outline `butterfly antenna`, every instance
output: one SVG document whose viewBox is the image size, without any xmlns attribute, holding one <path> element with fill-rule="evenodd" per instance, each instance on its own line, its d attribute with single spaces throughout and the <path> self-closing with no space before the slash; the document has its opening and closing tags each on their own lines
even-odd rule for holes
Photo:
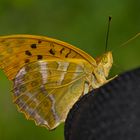
<svg viewBox="0 0 140 140">
<path fill-rule="evenodd" d="M 123 43 L 119 46 L 115 47 L 112 51 L 115 51 L 113 50 L 117 49 L 121 47 L 125 47 L 134 40 L 138 38 L 139 36 L 140 38 L 140 32 L 138 33 L 129 39 L 125 42 Z"/>
<path fill-rule="evenodd" d="M 127 41 L 123 43 L 120 47 L 123 47 L 130 43 L 130 42 L 134 40 L 140 36 L 140 33 L 137 33 L 136 35 L 132 37 Z"/>
<path fill-rule="evenodd" d="M 106 37 L 106 41 L 105 48 L 105 53 L 107 51 L 108 43 L 109 33 L 111 20 L 112 18 L 113 17 L 109 16 L 108 24 Z"/>
</svg>

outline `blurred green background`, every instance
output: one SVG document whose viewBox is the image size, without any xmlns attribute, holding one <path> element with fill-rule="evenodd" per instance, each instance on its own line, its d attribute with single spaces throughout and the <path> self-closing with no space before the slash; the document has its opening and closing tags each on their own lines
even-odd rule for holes
<svg viewBox="0 0 140 140">
<path fill-rule="evenodd" d="M 43 35 L 51 37 L 67 42 L 76 46 L 82 49 L 94 57 L 98 56 L 104 52 L 108 17 L 110 14 L 113 17 L 112 20 L 109 39 L 108 49 L 113 51 L 114 61 L 114 65 L 110 75 L 111 76 L 118 74 L 125 71 L 136 67 L 140 65 L 140 37 L 128 44 L 124 47 L 119 47 L 122 43 L 126 41 L 140 31 L 140 0 L 116 0 L 118 1 L 108 0 L 105 1 L 101 0 L 0 0 L 0 35 L 19 34 L 28 34 Z M 0 140 L 18 140 L 16 139 L 25 140 L 64 140 L 63 131 L 63 124 L 59 127 L 53 131 L 49 132 L 47 129 L 35 126 L 33 121 L 28 121 L 24 118 L 23 114 L 17 112 L 15 105 L 13 105 L 12 100 L 12 96 L 10 92 L 11 88 L 11 84 L 7 79 L 3 72 L 0 70 Z"/>
</svg>

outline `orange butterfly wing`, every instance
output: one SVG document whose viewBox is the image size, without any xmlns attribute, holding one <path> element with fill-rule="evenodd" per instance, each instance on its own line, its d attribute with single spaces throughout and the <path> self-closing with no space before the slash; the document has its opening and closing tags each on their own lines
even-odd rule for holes
<svg viewBox="0 0 140 140">
<path fill-rule="evenodd" d="M 13 80 L 14 84 L 13 95 L 14 101 L 18 107 L 20 111 L 24 113 L 27 118 L 35 121 L 39 125 L 47 127 L 48 129 L 52 129 L 56 127 L 59 123 L 64 121 L 69 110 L 78 98 L 83 94 L 87 93 L 90 89 L 90 85 L 91 81 L 87 79 L 89 74 L 90 79 L 93 68 L 97 65 L 95 60 L 89 55 L 83 51 L 71 45 L 61 41 L 46 37 L 41 36 L 25 35 L 12 35 L 10 36 L 4 36 L 0 37 L 0 68 L 4 71 L 8 78 L 8 79 Z M 52 74 L 48 80 L 48 83 L 42 83 L 43 78 L 42 74 L 48 77 L 48 73 L 52 68 L 56 70 L 52 72 Z M 46 66 L 50 69 L 48 70 L 40 71 L 41 65 L 45 62 L 50 64 Z M 60 65 L 64 65 L 65 62 L 68 62 L 71 67 L 68 68 L 67 71 L 63 72 L 63 67 L 60 67 Z M 78 66 L 80 70 L 85 71 L 85 69 L 89 70 L 88 74 L 86 73 L 84 71 L 84 78 L 75 68 Z M 60 62 L 59 69 L 55 67 L 55 62 Z M 26 74 L 21 72 L 26 69 Z M 30 66 L 32 70 L 27 70 Z M 84 64 L 84 68 L 80 63 Z M 75 76 L 75 80 L 71 79 Z M 63 84 L 61 84 L 61 80 L 63 80 Z M 55 85 L 51 89 L 49 87 Z M 53 115 L 55 111 L 57 115 Z M 61 85 L 57 85 L 58 82 Z M 48 95 L 45 95 L 47 91 Z M 56 72 L 58 74 L 56 77 Z M 71 73 L 72 68 L 73 72 Z M 65 82 L 68 84 L 64 84 Z"/>
<path fill-rule="evenodd" d="M 90 63 L 92 66 L 96 66 L 96 61 L 89 55 L 83 51 L 71 45 L 61 41 L 46 37 L 42 36 L 26 35 L 13 35 L 9 36 L 4 36 L 0 37 L 0 66 L 6 74 L 10 80 L 14 79 L 18 71 L 26 64 L 30 62 L 36 61 L 40 60 L 54 58 L 52 59 L 59 58 L 63 59 L 70 58 L 76 58 L 83 59 Z"/>
</svg>

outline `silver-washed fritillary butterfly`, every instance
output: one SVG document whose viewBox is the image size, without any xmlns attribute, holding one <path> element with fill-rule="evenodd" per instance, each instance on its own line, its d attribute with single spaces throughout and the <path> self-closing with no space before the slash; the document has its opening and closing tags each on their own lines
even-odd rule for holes
<svg viewBox="0 0 140 140">
<path fill-rule="evenodd" d="M 0 68 L 4 71 L 8 78 L 8 79 L 13 81 L 13 99 L 14 103 L 18 106 L 18 110 L 24 113 L 27 119 L 34 120 L 37 125 L 44 126 L 50 130 L 56 128 L 60 123 L 65 121 L 68 112 L 75 102 L 83 95 L 94 89 L 99 87 L 107 82 L 106 77 L 107 77 L 113 62 L 112 54 L 111 52 L 107 52 L 101 56 L 95 59 L 83 51 L 71 45 L 61 41 L 46 37 L 41 36 L 27 35 L 12 35 L 10 36 L 4 36 L 0 37 Z"/>
</svg>

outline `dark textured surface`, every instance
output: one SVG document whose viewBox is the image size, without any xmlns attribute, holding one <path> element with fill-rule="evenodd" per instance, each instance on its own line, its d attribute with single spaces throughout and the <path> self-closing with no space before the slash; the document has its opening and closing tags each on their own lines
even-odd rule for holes
<svg viewBox="0 0 140 140">
<path fill-rule="evenodd" d="M 93 91 L 89 94 L 86 95 L 79 100 L 74 106 L 69 113 L 65 124 L 65 140 L 140 140 L 140 68 L 125 73 L 121 75 L 102 87 L 97 90 L 96 90 L 93 95 Z"/>
</svg>

